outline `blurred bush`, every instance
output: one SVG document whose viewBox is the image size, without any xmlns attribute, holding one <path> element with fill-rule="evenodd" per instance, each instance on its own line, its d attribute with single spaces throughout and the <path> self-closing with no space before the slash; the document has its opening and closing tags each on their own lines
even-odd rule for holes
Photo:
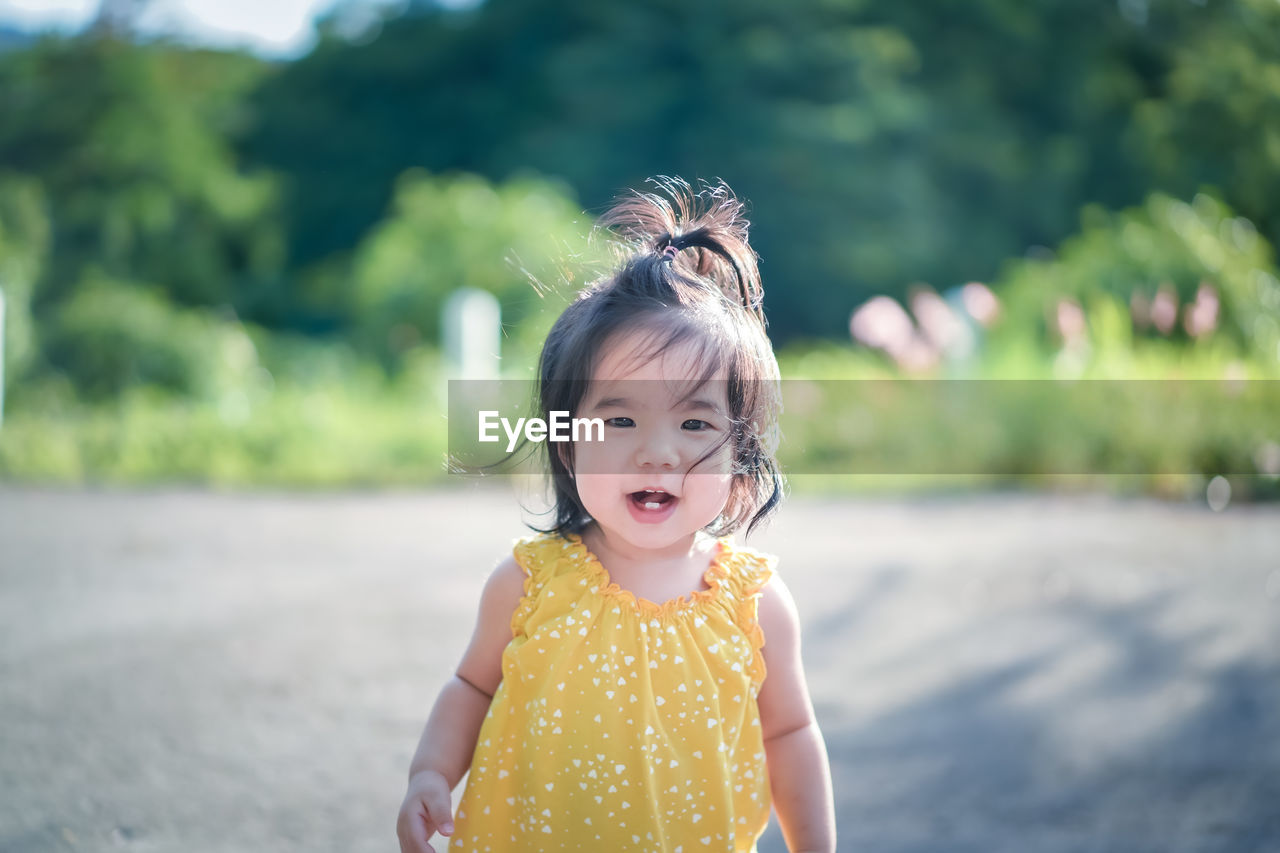
<svg viewBox="0 0 1280 853">
<path fill-rule="evenodd" d="M 31 311 L 32 297 L 45 263 L 50 241 L 50 225 L 45 209 L 47 203 L 39 183 L 28 177 L 0 174 L 0 290 L 3 294 L 5 305 L 2 360 L 6 379 L 6 393 L 18 379 L 22 378 L 35 358 L 38 350 L 37 334 Z"/>
<path fill-rule="evenodd" d="M 937 487 L 965 484 L 1102 488 L 1180 498 L 1196 495 L 1213 476 L 1225 475 L 1233 481 L 1233 495 L 1246 498 L 1280 497 L 1280 378 L 1261 382 L 1174 380 L 1177 369 L 1171 363 L 1163 378 L 1140 380 L 938 380 L 884 376 L 876 369 L 857 377 L 842 369 L 838 380 L 786 380 L 780 457 L 787 474 L 801 487 L 817 476 L 844 475 L 848 484 L 870 483 L 899 489 L 912 482 Z M 784 358 L 784 375 L 809 358 Z"/>
<path fill-rule="evenodd" d="M 1188 203 L 1156 193 L 1140 207 L 1113 213 L 1092 205 L 1083 212 L 1081 233 L 1067 239 L 1056 252 L 1010 262 L 993 288 L 999 298 L 998 313 L 984 332 L 958 303 L 934 298 L 931 304 L 978 329 L 979 347 L 962 360 L 932 349 L 933 358 L 907 364 L 863 346 L 850 349 L 829 345 L 793 350 L 782 358 L 783 376 L 818 381 L 793 386 L 784 423 L 783 459 L 796 471 L 862 472 L 861 482 L 883 485 L 906 473 L 932 485 L 955 481 L 1110 487 L 1179 497 L 1198 492 L 1214 475 L 1230 473 L 1235 497 L 1280 497 L 1280 289 L 1271 248 L 1250 223 L 1204 192 Z M 854 332 L 872 346 L 892 333 L 928 344 L 930 325 L 913 300 L 914 319 L 894 302 L 891 311 L 857 311 Z"/>
<path fill-rule="evenodd" d="M 180 395 L 198 398 L 211 396 L 227 375 L 239 375 L 257 361 L 252 344 L 237 322 L 220 320 L 206 310 L 176 308 L 158 289 L 92 276 L 59 305 L 44 328 L 44 354 L 50 368 L 66 373 L 86 400 L 107 401 L 133 386 L 150 385 Z"/>
<path fill-rule="evenodd" d="M 88 406 L 68 397 L 55 378 L 26 389 L 27 404 L 0 428 L 0 478 L 11 481 L 127 484 L 171 482 L 247 486 L 329 487 L 361 485 L 427 484 L 443 479 L 446 438 L 440 407 L 415 403 L 387 387 L 338 384 L 319 388 L 271 388 L 268 382 L 259 386 L 260 393 L 231 392 L 219 398 L 195 402 L 159 391 L 155 386 L 130 387 L 107 406 Z"/>
<path fill-rule="evenodd" d="M 1005 317 L 990 336 L 989 348 L 1006 365 L 1064 367 L 1063 352 L 1075 363 L 1068 373 L 1096 377 L 1104 366 L 1114 376 L 1138 376 L 1147 373 L 1132 362 L 1146 351 L 1196 349 L 1201 361 L 1222 367 L 1232 359 L 1256 364 L 1269 375 L 1280 365 L 1280 289 L 1272 249 L 1248 220 L 1235 216 L 1223 202 L 1201 193 L 1188 203 L 1156 193 L 1142 206 L 1114 214 L 1092 205 L 1082 212 L 1082 232 L 1066 240 L 1054 256 L 1013 261 L 996 283 Z"/>
<path fill-rule="evenodd" d="M 548 298 L 555 314 L 565 302 L 565 280 L 573 280 L 593 267 L 588 239 L 591 226 L 564 185 L 529 176 L 495 184 L 472 174 L 436 176 L 414 169 L 400 176 L 388 216 L 373 228 L 353 253 L 348 313 L 357 344 L 389 365 L 398 365 L 402 355 L 418 345 L 439 345 L 442 307 L 450 292 L 463 286 L 485 290 L 499 297 L 505 329 L 517 329 L 528 318 L 541 312 Z"/>
</svg>

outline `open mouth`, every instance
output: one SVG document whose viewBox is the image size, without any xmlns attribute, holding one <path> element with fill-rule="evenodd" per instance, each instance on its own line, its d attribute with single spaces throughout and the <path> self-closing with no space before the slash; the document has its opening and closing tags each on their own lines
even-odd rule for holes
<svg viewBox="0 0 1280 853">
<path fill-rule="evenodd" d="M 643 489 L 630 494 L 629 498 L 639 510 L 651 512 L 664 510 L 678 500 L 676 496 L 659 489 Z"/>
</svg>

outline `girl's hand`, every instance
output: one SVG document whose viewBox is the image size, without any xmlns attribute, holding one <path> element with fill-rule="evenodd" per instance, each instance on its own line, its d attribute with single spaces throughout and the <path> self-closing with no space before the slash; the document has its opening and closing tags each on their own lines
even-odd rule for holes
<svg viewBox="0 0 1280 853">
<path fill-rule="evenodd" d="M 450 786 L 439 772 L 432 770 L 422 770 L 410 779 L 407 793 L 400 810 L 397 822 L 397 833 L 402 853 L 437 853 L 428 843 L 428 839 L 436 832 L 446 836 L 453 832 Z"/>
</svg>

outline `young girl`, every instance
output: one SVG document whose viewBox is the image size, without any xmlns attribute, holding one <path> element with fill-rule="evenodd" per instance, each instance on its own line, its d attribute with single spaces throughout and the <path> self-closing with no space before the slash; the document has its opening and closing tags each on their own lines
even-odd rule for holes
<svg viewBox="0 0 1280 853">
<path fill-rule="evenodd" d="M 541 351 L 538 395 L 543 417 L 558 411 L 603 422 L 603 439 L 589 430 L 575 442 L 546 445 L 555 503 L 551 530 L 519 542 L 486 582 L 471 642 L 431 713 L 414 758 L 397 828 L 403 853 L 426 853 L 433 832 L 448 836 L 449 851 L 752 851 L 768 820 L 771 801 L 790 851 L 833 851 L 835 830 L 829 767 L 803 675 L 797 610 L 770 557 L 735 543 L 727 534 L 759 524 L 781 499 L 781 481 L 773 453 L 779 404 L 777 364 L 764 328 L 760 281 L 738 201 L 722 186 L 695 196 L 684 182 L 668 181 L 662 194 L 639 194 L 616 205 L 602 220 L 628 240 L 634 251 L 612 276 L 587 288 L 558 318 Z M 456 816 L 451 813 L 451 791 L 471 770 Z"/>
</svg>

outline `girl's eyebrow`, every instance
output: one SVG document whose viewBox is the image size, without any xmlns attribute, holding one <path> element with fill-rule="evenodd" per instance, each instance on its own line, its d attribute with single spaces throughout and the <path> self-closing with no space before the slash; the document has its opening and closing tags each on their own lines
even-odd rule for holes
<svg viewBox="0 0 1280 853">
<path fill-rule="evenodd" d="M 718 414 L 722 412 L 722 407 L 705 398 L 687 398 L 678 402 L 680 407 L 684 411 L 707 411 Z M 600 399 L 590 406 L 590 411 L 612 408 L 628 408 L 631 404 L 629 398 L 614 396 Z"/>
<path fill-rule="evenodd" d="M 687 411 L 709 411 L 715 413 L 721 413 L 721 407 L 709 400 L 702 398 L 689 398 L 682 401 L 682 408 Z"/>
<path fill-rule="evenodd" d="M 593 410 L 607 408 L 625 408 L 629 403 L 629 399 L 622 397 L 607 397 L 599 400 L 590 408 Z"/>
</svg>

